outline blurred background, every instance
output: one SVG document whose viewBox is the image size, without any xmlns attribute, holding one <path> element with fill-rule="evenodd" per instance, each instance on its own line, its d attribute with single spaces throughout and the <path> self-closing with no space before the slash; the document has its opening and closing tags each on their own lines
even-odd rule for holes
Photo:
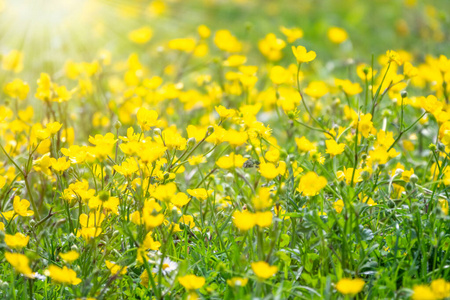
<svg viewBox="0 0 450 300">
<path fill-rule="evenodd" d="M 0 53 L 4 55 L 14 49 L 22 51 L 24 68 L 28 70 L 22 77 L 34 76 L 41 71 L 56 74 L 68 59 L 76 61 L 91 61 L 98 58 L 104 50 L 111 52 L 114 60 L 127 58 L 131 52 L 139 53 L 141 58 L 149 67 L 162 68 L 161 63 L 171 62 L 171 57 L 160 60 L 169 39 L 195 36 L 198 25 L 204 24 L 214 32 L 220 29 L 228 29 L 242 42 L 250 63 L 261 63 L 265 58 L 258 49 L 258 41 L 273 32 L 277 37 L 283 37 L 279 26 L 302 28 L 304 36 L 294 43 L 316 51 L 320 60 L 325 61 L 351 58 L 370 62 L 373 53 L 376 57 L 389 49 L 403 49 L 412 53 L 416 60 L 423 60 L 425 54 L 435 55 L 448 53 L 450 20 L 450 0 L 423 1 L 419 0 L 294 0 L 121 0 L 0 0 Z M 348 34 L 348 39 L 341 43 L 333 43 L 327 36 L 328 29 L 334 26 L 344 29 Z M 147 28 L 140 33 L 146 42 L 133 42 L 130 38 L 130 31 Z M 290 46 L 284 48 L 282 60 L 292 61 Z M 219 51 L 211 43 L 210 52 Z M 205 61 L 211 56 L 205 56 Z"/>
</svg>

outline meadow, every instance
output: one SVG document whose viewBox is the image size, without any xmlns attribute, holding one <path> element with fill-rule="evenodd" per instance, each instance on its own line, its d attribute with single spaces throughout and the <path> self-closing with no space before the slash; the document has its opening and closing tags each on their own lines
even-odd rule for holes
<svg viewBox="0 0 450 300">
<path fill-rule="evenodd" d="M 450 104 L 450 2 L 446 0 L 279 0 L 0 0 L 0 299 L 396 299 L 433 300 L 450 298 Z"/>
</svg>

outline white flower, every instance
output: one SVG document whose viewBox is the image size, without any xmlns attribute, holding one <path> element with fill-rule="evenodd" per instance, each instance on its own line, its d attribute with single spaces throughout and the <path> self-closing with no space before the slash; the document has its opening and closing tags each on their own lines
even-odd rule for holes
<svg viewBox="0 0 450 300">
<path fill-rule="evenodd" d="M 41 274 L 37 272 L 36 272 L 32 274 L 33 278 L 43 281 L 46 279 L 46 276 Z"/>
<path fill-rule="evenodd" d="M 168 275 L 172 272 L 176 270 L 178 268 L 178 264 L 168 258 L 164 258 L 161 269 L 163 275 Z M 158 271 L 159 273 L 159 266 L 153 269 L 153 272 L 157 273 Z"/>
</svg>

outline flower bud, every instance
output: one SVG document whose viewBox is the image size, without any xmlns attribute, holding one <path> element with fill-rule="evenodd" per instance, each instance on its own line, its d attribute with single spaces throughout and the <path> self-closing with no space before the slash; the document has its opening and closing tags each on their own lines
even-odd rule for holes
<svg viewBox="0 0 450 300">
<path fill-rule="evenodd" d="M 445 145 L 440 142 L 439 141 L 437 147 L 439 151 L 445 152 Z"/>
<path fill-rule="evenodd" d="M 214 127 L 213 126 L 209 126 L 207 129 L 207 134 L 210 135 L 214 132 Z"/>
<path fill-rule="evenodd" d="M 1 289 L 7 289 L 9 286 L 8 282 L 4 281 L 3 280 L 0 284 Z"/>
<path fill-rule="evenodd" d="M 159 128 L 154 128 L 153 130 L 153 134 L 159 136 L 161 135 L 161 129 Z"/>
<path fill-rule="evenodd" d="M 435 144 L 431 144 L 427 147 L 432 151 L 436 151 L 437 148 Z"/>
<path fill-rule="evenodd" d="M 122 126 L 121 122 L 117 120 L 114 125 L 115 129 L 117 130 Z"/>
<path fill-rule="evenodd" d="M 404 90 L 400 92 L 400 94 L 402 98 L 406 98 L 408 94 L 407 91 Z"/>
<path fill-rule="evenodd" d="M 223 185 L 224 191 L 229 192 L 233 191 L 232 190 L 231 186 L 228 184 L 224 183 Z"/>
<path fill-rule="evenodd" d="M 296 113 L 293 111 L 289 111 L 287 114 L 288 118 L 291 120 L 297 119 L 296 118 Z"/>
<path fill-rule="evenodd" d="M 224 178 L 227 183 L 232 183 L 234 179 L 234 178 L 233 174 L 229 173 L 225 175 Z"/>
<path fill-rule="evenodd" d="M 361 172 L 361 178 L 365 181 L 369 179 L 370 179 L 370 173 L 367 171 L 365 170 Z"/>
<path fill-rule="evenodd" d="M 72 233 L 70 233 L 67 238 L 68 241 L 72 243 L 73 242 L 74 242 L 76 238 L 74 234 Z"/>
<path fill-rule="evenodd" d="M 374 142 L 376 139 L 376 137 L 372 134 L 370 134 L 367 139 L 369 142 Z"/>
<path fill-rule="evenodd" d="M 78 252 L 79 250 L 77 245 L 73 244 L 71 247 L 71 250 L 76 251 Z"/>
<path fill-rule="evenodd" d="M 187 146 L 190 148 L 194 146 L 196 142 L 196 141 L 195 137 L 190 137 L 192 138 L 189 138 L 187 142 Z"/>
<path fill-rule="evenodd" d="M 417 183 L 419 179 L 417 175 L 413 174 L 410 176 L 410 182 L 414 183 L 413 184 Z"/>
<path fill-rule="evenodd" d="M 387 109 L 386 109 L 382 111 L 382 116 L 384 117 L 388 117 L 392 115 L 392 111 Z"/>
<path fill-rule="evenodd" d="M 100 191 L 98 195 L 99 199 L 103 202 L 108 201 L 110 196 L 109 193 L 109 192 L 104 191 Z"/>
<path fill-rule="evenodd" d="M 395 170 L 395 176 L 397 176 L 401 175 L 404 171 L 403 169 L 399 168 Z"/>
<path fill-rule="evenodd" d="M 409 182 L 405 185 L 405 190 L 409 192 L 412 191 L 414 187 L 413 183 Z"/>
</svg>

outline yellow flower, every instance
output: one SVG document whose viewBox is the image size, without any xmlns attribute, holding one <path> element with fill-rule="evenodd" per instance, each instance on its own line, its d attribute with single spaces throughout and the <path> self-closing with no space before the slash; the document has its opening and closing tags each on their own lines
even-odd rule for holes
<svg viewBox="0 0 450 300">
<path fill-rule="evenodd" d="M 75 271 L 64 266 L 63 268 L 59 268 L 59 267 L 54 265 L 50 265 L 48 269 L 44 271 L 45 275 L 50 277 L 55 282 L 64 284 L 77 285 L 81 283 L 81 279 L 77 278 L 77 275 Z"/>
<path fill-rule="evenodd" d="M 18 232 L 14 235 L 5 234 L 5 236 L 4 240 L 8 247 L 16 249 L 21 249 L 27 246 L 27 245 L 29 241 L 30 237 Z"/>
<path fill-rule="evenodd" d="M 148 232 L 142 244 L 142 248 L 146 250 L 150 249 L 155 251 L 159 249 L 161 245 L 161 243 L 157 241 L 155 241 L 152 237 L 152 233 L 150 232 Z"/>
<path fill-rule="evenodd" d="M 141 273 L 140 278 L 141 282 L 140 283 L 147 288 L 149 287 L 149 278 L 147 270 L 144 270 L 142 274 Z M 152 277 L 156 278 L 156 273 L 153 273 L 152 271 Z"/>
<path fill-rule="evenodd" d="M 298 39 L 302 38 L 304 33 L 302 29 L 294 27 L 295 28 L 287 28 L 281 25 L 280 30 L 286 37 L 289 43 L 293 43 L 294 42 Z"/>
<path fill-rule="evenodd" d="M 46 129 L 50 134 L 51 135 L 55 134 L 61 129 L 62 125 L 61 123 L 57 122 L 51 122 L 53 123 L 49 123 L 46 125 Z"/>
<path fill-rule="evenodd" d="M 213 190 L 207 190 L 203 188 L 199 188 L 195 189 L 187 189 L 187 193 L 193 197 L 197 198 L 198 200 L 202 201 L 208 198 L 208 196 L 212 194 L 213 192 Z"/>
<path fill-rule="evenodd" d="M 232 287 L 240 287 L 240 286 L 244 287 L 248 283 L 248 279 L 247 278 L 235 277 L 230 278 L 232 279 L 227 280 L 227 284 L 231 286 Z"/>
<path fill-rule="evenodd" d="M 71 163 L 66 158 L 62 157 L 61 157 L 56 160 L 55 158 L 51 158 L 51 166 L 53 170 L 57 173 L 61 174 L 70 167 Z"/>
<path fill-rule="evenodd" d="M 79 164 L 84 163 L 88 155 L 87 148 L 88 147 L 84 146 L 73 145 L 68 148 L 61 148 L 61 153 L 66 156 L 68 156 L 71 163 L 75 164 Z"/>
<path fill-rule="evenodd" d="M 438 201 L 439 206 L 442 212 L 446 215 L 448 215 L 449 207 L 448 201 L 447 200 L 443 198 L 439 198 Z"/>
<path fill-rule="evenodd" d="M 344 203 L 343 200 L 340 199 L 338 200 L 337 201 L 333 203 L 333 207 L 336 211 L 337 213 L 341 213 L 344 207 Z"/>
<path fill-rule="evenodd" d="M 267 211 L 265 212 L 256 212 L 255 217 L 255 223 L 260 227 L 271 227 L 269 226 L 273 223 L 272 222 L 273 215 L 271 211 Z"/>
<path fill-rule="evenodd" d="M 73 250 L 71 250 L 65 253 L 60 253 L 59 255 L 65 262 L 70 263 L 71 263 L 77 259 L 78 259 L 79 255 L 79 253 Z"/>
<path fill-rule="evenodd" d="M 23 69 L 23 53 L 17 50 L 12 50 L 7 54 L 3 56 L 2 63 L 2 67 L 4 70 L 11 71 L 18 73 L 22 71 Z"/>
<path fill-rule="evenodd" d="M 216 163 L 219 168 L 225 169 L 229 169 L 234 167 L 241 168 L 247 159 L 245 158 L 241 155 L 237 155 L 233 152 L 228 155 L 229 156 L 224 156 L 219 158 Z"/>
<path fill-rule="evenodd" d="M 267 263 L 264 261 L 261 261 L 257 262 L 252 262 L 251 267 L 254 273 L 261 279 L 267 279 L 271 277 L 275 274 L 276 274 L 278 270 L 278 266 L 271 266 Z"/>
<path fill-rule="evenodd" d="M 443 279 L 437 279 L 432 281 L 430 286 L 434 294 L 438 299 L 442 299 L 450 297 L 450 283 Z"/>
<path fill-rule="evenodd" d="M 177 131 L 176 127 L 172 126 L 163 130 L 160 136 L 155 137 L 155 139 L 158 143 L 162 144 L 170 150 L 175 149 L 180 150 L 184 150 L 186 147 L 186 139 L 181 136 Z"/>
<path fill-rule="evenodd" d="M 102 213 L 98 213 L 90 212 L 89 216 L 85 214 L 81 214 L 79 217 L 79 222 L 82 228 L 77 232 L 77 236 L 81 236 L 87 240 L 89 240 L 100 235 L 102 233 L 102 229 L 100 227 L 102 223 L 106 216 Z"/>
<path fill-rule="evenodd" d="M 279 175 L 283 176 L 285 174 L 286 170 L 286 164 L 284 161 L 280 161 L 278 167 L 275 166 L 275 164 L 268 162 L 270 163 L 261 162 L 259 168 L 260 174 L 265 178 L 270 180 L 273 179 Z"/>
<path fill-rule="evenodd" d="M 253 198 L 252 201 L 253 205 L 256 210 L 264 210 L 272 206 L 272 202 L 270 198 L 271 196 L 270 188 L 265 187 L 261 187 L 258 193 L 258 196 Z"/>
<path fill-rule="evenodd" d="M 83 227 L 77 232 L 77 236 L 81 236 L 87 241 L 98 236 L 102 233 L 102 229 L 97 227 Z"/>
<path fill-rule="evenodd" d="M 346 79 L 346 80 L 335 79 L 335 85 L 341 88 L 347 95 L 352 96 L 356 95 L 362 92 L 363 90 L 359 83 L 353 83 L 349 80 Z"/>
<path fill-rule="evenodd" d="M 339 280 L 337 284 L 336 283 L 336 288 L 341 294 L 348 295 L 352 295 L 361 292 L 365 284 L 364 280 L 359 278 L 354 279 L 346 278 L 342 278 L 344 279 Z"/>
<path fill-rule="evenodd" d="M 215 34 L 214 38 L 214 42 L 215 44 L 220 50 L 232 53 L 239 52 L 242 50 L 242 45 L 238 40 L 238 39 L 231 34 L 230 31 L 226 30 L 218 30 Z"/>
<path fill-rule="evenodd" d="M 307 138 L 303 136 L 304 137 L 299 138 L 295 138 L 295 141 L 299 151 L 304 152 L 308 152 L 312 150 L 316 149 L 316 147 L 314 143 L 310 142 Z"/>
<path fill-rule="evenodd" d="M 372 115 L 369 113 L 367 114 L 361 114 L 360 119 L 357 123 L 359 132 L 366 138 L 370 135 L 369 134 L 373 132 L 374 130 L 372 119 Z M 353 124 L 356 125 L 356 123 Z"/>
<path fill-rule="evenodd" d="M 211 34 L 211 30 L 205 25 L 201 25 L 199 26 L 198 26 L 197 30 L 199 34 L 199 36 L 203 39 L 204 39 L 208 38 Z"/>
<path fill-rule="evenodd" d="M 6 178 L 4 176 L 0 176 L 0 189 L 1 189 L 5 186 L 6 182 Z"/>
<path fill-rule="evenodd" d="M 158 114 L 157 112 L 153 110 L 149 110 L 143 107 L 141 107 L 138 111 L 136 117 L 137 115 L 137 119 L 138 123 L 143 131 L 147 131 L 148 130 L 152 127 L 157 125 L 158 123 Z"/>
<path fill-rule="evenodd" d="M 365 203 L 369 206 L 376 206 L 377 204 L 372 198 L 368 197 L 367 196 L 367 200 L 363 201 Z"/>
<path fill-rule="evenodd" d="M 325 157 L 319 152 L 315 149 L 309 152 L 310 160 L 311 158 L 312 162 L 317 162 L 322 165 L 323 165 L 325 161 Z"/>
<path fill-rule="evenodd" d="M 118 274 L 122 275 L 126 274 L 127 270 L 127 268 L 126 266 L 124 267 L 117 265 L 116 263 L 105 260 L 105 263 L 107 267 L 110 271 L 112 275 L 114 275 Z"/>
<path fill-rule="evenodd" d="M 413 288 L 413 294 L 411 299 L 416 300 L 436 300 L 438 299 L 431 289 L 428 285 L 415 285 Z"/>
<path fill-rule="evenodd" d="M 185 193 L 180 192 L 175 195 L 170 199 L 171 203 L 180 208 L 181 207 L 182 207 L 188 203 L 189 203 L 190 199 Z"/>
<path fill-rule="evenodd" d="M 242 212 L 236 210 L 233 214 L 233 223 L 237 228 L 241 230 L 246 231 L 254 227 L 256 223 L 256 219 L 254 214 L 246 210 Z"/>
<path fill-rule="evenodd" d="M 5 252 L 5 257 L 8 262 L 13 266 L 16 271 L 30 278 L 33 278 L 32 271 L 30 267 L 29 266 L 29 261 L 28 257 L 22 254 L 16 253 Z"/>
<path fill-rule="evenodd" d="M 372 70 L 372 69 L 369 65 L 363 64 L 359 64 L 356 69 L 357 74 L 360 79 L 364 81 L 368 81 L 372 79 L 372 75 L 374 75 L 374 77 L 377 73 L 377 70 Z"/>
<path fill-rule="evenodd" d="M 418 69 L 413 66 L 410 62 L 405 62 L 403 69 L 404 69 L 403 73 L 407 78 L 411 78 L 417 76 L 419 73 Z"/>
<path fill-rule="evenodd" d="M 337 27 L 330 27 L 327 34 L 331 42 L 338 44 L 342 43 L 343 42 L 348 39 L 348 34 L 344 29 Z"/>
<path fill-rule="evenodd" d="M 205 163 L 207 161 L 205 157 L 206 156 L 200 155 L 196 155 L 198 156 L 192 156 L 188 158 L 188 161 L 191 166 L 200 165 L 198 164 Z"/>
<path fill-rule="evenodd" d="M 153 33 L 152 29 L 148 26 L 144 26 L 142 27 L 134 30 L 130 32 L 129 32 L 128 36 L 129 40 L 137 44 L 144 44 L 148 42 L 152 37 Z"/>
<path fill-rule="evenodd" d="M 309 62 L 314 60 L 316 57 L 316 53 L 313 51 L 311 51 L 307 52 L 306 48 L 302 46 L 296 46 L 298 47 L 292 46 L 292 49 L 293 53 L 297 60 L 297 63 Z"/>
<path fill-rule="evenodd" d="M 205 278 L 203 277 L 199 277 L 195 275 L 186 275 L 178 278 L 179 283 L 189 291 L 198 289 L 202 287 L 205 283 Z"/>
<path fill-rule="evenodd" d="M 330 139 L 325 141 L 326 147 L 326 153 L 330 154 L 331 157 L 341 154 L 343 151 L 344 153 L 345 145 L 344 143 L 339 143 L 339 144 L 334 140 Z"/>
<path fill-rule="evenodd" d="M 19 215 L 25 217 L 34 215 L 34 213 L 32 210 L 28 210 L 30 203 L 29 201 L 24 199 L 20 200 L 20 198 L 19 196 L 15 196 L 13 202 L 13 207 L 15 212 Z"/>
<path fill-rule="evenodd" d="M 286 45 L 285 41 L 276 37 L 274 33 L 268 33 L 265 38 L 259 41 L 258 46 L 258 47 L 260 51 L 268 60 L 273 61 L 277 61 L 281 59 L 282 57 L 282 53 L 281 51 Z"/>
<path fill-rule="evenodd" d="M 170 40 L 167 47 L 173 50 L 177 50 L 187 52 L 192 52 L 195 48 L 196 47 L 196 43 L 195 39 L 191 38 L 181 38 L 177 39 L 174 39 Z"/>
<path fill-rule="evenodd" d="M 135 173 L 139 171 L 139 168 L 137 163 L 135 159 L 131 158 L 127 158 L 126 161 L 122 162 L 122 164 L 121 166 L 115 165 L 113 168 L 119 173 L 126 177 L 130 177 Z"/>
<path fill-rule="evenodd" d="M 386 53 L 387 59 L 388 57 L 389 62 L 393 61 L 394 62 L 400 66 L 403 64 L 403 60 L 399 54 L 395 51 L 391 50 L 388 50 Z"/>
<path fill-rule="evenodd" d="M 222 119 L 224 119 L 232 117 L 236 115 L 236 111 L 233 109 L 228 109 L 221 105 L 217 106 L 215 106 L 215 109 L 216 111 Z"/>
<path fill-rule="evenodd" d="M 4 86 L 3 91 L 9 96 L 13 98 L 17 98 L 21 100 L 25 100 L 29 92 L 30 88 L 28 84 L 20 79 L 17 78 L 12 81 L 8 83 Z"/>
<path fill-rule="evenodd" d="M 309 96 L 317 99 L 320 98 L 325 95 L 329 92 L 329 89 L 326 83 L 322 81 L 313 81 L 308 84 L 308 85 L 304 90 L 305 93 Z"/>
<path fill-rule="evenodd" d="M 8 221 L 12 220 L 14 217 L 14 220 L 17 216 L 16 212 L 13 210 L 5 212 L 0 212 L 0 216 Z"/>
<path fill-rule="evenodd" d="M 227 131 L 225 136 L 224 141 L 228 142 L 231 146 L 236 147 L 242 145 L 246 143 L 248 139 L 248 135 L 247 132 L 243 131 L 237 131 L 233 129 L 231 129 Z"/>
<path fill-rule="evenodd" d="M 271 68 L 269 76 L 271 80 L 274 84 L 280 85 L 281 84 L 288 83 L 291 79 L 291 75 L 290 71 L 278 65 Z"/>
<path fill-rule="evenodd" d="M 146 214 L 148 215 L 144 215 L 144 222 L 146 226 L 147 229 L 152 229 L 159 226 L 163 223 L 164 219 L 164 215 L 162 214 L 157 214 L 156 216 L 149 214 L 151 215 Z"/>
<path fill-rule="evenodd" d="M 322 176 L 318 176 L 316 173 L 311 171 L 302 176 L 300 180 L 299 187 L 296 189 L 305 196 L 314 196 L 318 194 L 327 184 L 327 182 L 326 178 Z"/>
<path fill-rule="evenodd" d="M 174 196 L 177 190 L 176 184 L 173 182 L 171 182 L 166 184 L 157 186 L 153 192 L 150 195 L 160 201 L 169 202 Z"/>
<path fill-rule="evenodd" d="M 195 227 L 195 223 L 193 217 L 190 215 L 183 215 L 179 220 L 180 223 L 186 225 L 190 227 L 191 229 Z"/>
<path fill-rule="evenodd" d="M 237 67 L 242 65 L 246 63 L 247 61 L 247 57 L 243 55 L 232 55 L 226 59 L 223 63 L 223 66 L 232 67 Z"/>
</svg>

